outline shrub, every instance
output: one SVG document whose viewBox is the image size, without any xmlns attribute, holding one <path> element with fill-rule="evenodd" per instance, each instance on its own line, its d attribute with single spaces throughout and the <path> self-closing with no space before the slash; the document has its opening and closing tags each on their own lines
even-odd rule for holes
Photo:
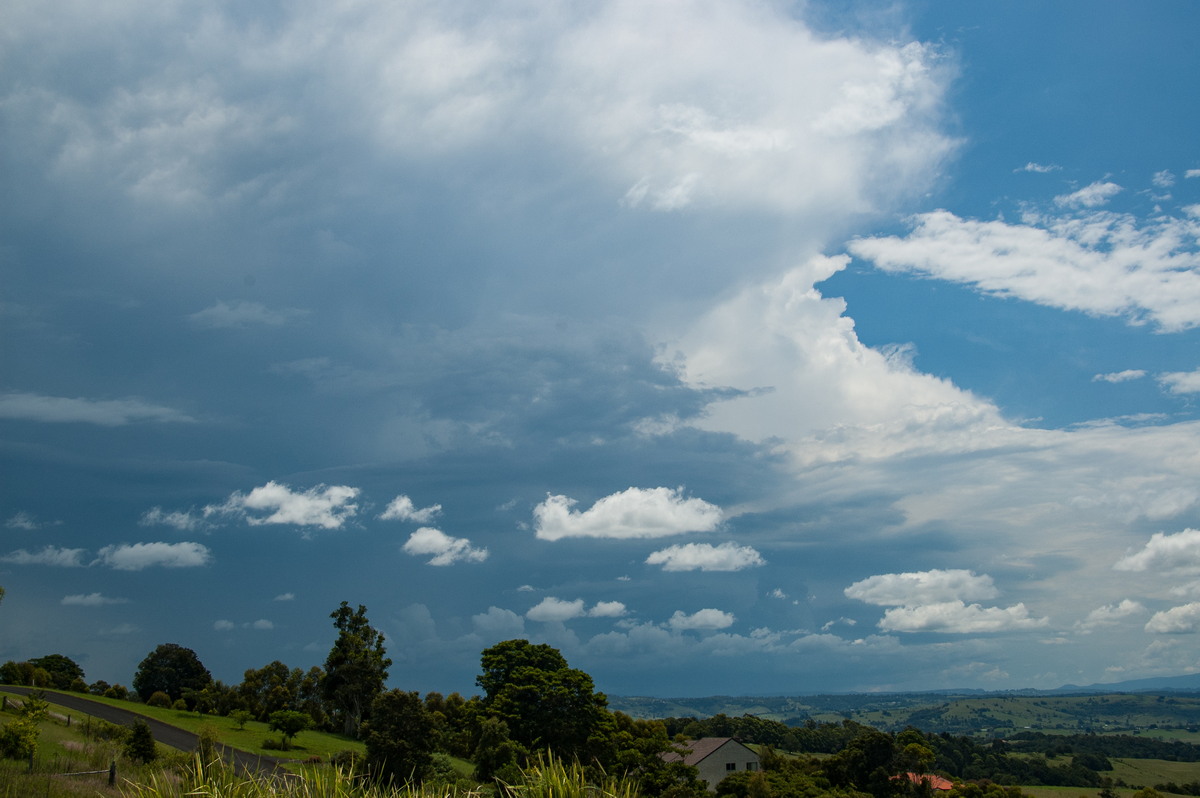
<svg viewBox="0 0 1200 798">
<path fill-rule="evenodd" d="M 0 727 L 0 756 L 15 759 L 26 759 L 36 752 L 39 734 L 39 730 L 35 723 L 27 718 L 22 718 Z"/>
<path fill-rule="evenodd" d="M 228 717 L 235 723 L 235 728 L 239 730 L 243 730 L 247 722 L 253 718 L 252 714 L 248 711 L 243 709 L 238 709 L 230 712 Z"/>
<path fill-rule="evenodd" d="M 105 689 L 102 695 L 103 697 L 108 698 L 122 700 L 127 700 L 129 697 L 128 689 L 120 684 L 113 684 L 113 685 Z"/>
<path fill-rule="evenodd" d="M 165 708 L 169 708 L 172 702 L 169 695 L 161 691 L 156 691 L 145 702 L 148 706 Z"/>
<path fill-rule="evenodd" d="M 125 743 L 125 753 L 131 759 L 147 764 L 157 758 L 157 749 L 151 732 L 148 725 L 140 719 L 131 723 L 129 735 Z"/>
<path fill-rule="evenodd" d="M 187 711 L 188 707 L 187 703 L 182 697 L 173 702 L 172 709 L 179 711 Z"/>
</svg>

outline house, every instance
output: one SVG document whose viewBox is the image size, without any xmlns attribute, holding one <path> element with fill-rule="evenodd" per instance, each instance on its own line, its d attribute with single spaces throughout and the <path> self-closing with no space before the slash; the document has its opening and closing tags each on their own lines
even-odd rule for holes
<svg viewBox="0 0 1200 798">
<path fill-rule="evenodd" d="M 760 766 L 759 754 L 731 737 L 707 737 L 679 744 L 679 747 L 687 749 L 685 754 L 670 752 L 661 755 L 666 762 L 682 761 L 686 764 L 697 768 L 700 777 L 710 791 L 715 791 L 717 784 L 733 772 L 758 770 Z"/>
<path fill-rule="evenodd" d="M 948 791 L 954 788 L 953 782 L 943 777 L 933 774 L 921 774 L 913 772 L 907 772 L 901 776 L 893 777 L 899 779 L 906 779 L 912 783 L 919 786 L 923 785 L 928 786 L 931 791 Z"/>
</svg>

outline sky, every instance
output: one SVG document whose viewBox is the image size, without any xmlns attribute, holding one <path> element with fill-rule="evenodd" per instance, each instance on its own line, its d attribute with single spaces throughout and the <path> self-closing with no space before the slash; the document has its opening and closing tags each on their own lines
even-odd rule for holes
<svg viewBox="0 0 1200 798">
<path fill-rule="evenodd" d="M 346 600 L 386 634 L 393 688 L 472 695 L 482 649 L 516 636 L 555 646 L 609 695 L 701 696 L 904 690 L 1045 688 L 1200 672 L 1200 111 L 1192 85 L 1200 72 L 1194 2 L 776 2 L 769 0 L 599 0 L 589 3 L 332 0 L 281 2 L 7 2 L 0 40 L 0 578 L 0 662 L 64 653 L 95 679 L 130 684 L 138 662 L 161 642 L 188 646 L 225 683 L 277 659 L 297 668 L 323 663 L 336 634 L 329 614 Z"/>
</svg>

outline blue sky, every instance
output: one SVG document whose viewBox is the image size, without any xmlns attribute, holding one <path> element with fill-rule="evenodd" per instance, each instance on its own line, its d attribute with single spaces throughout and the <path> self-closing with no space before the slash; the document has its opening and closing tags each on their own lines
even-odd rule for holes
<svg viewBox="0 0 1200 798">
<path fill-rule="evenodd" d="M 163 641 L 188 645 L 225 682 L 276 659 L 301 667 L 322 663 L 334 636 L 328 616 L 342 600 L 363 605 L 388 639 L 394 687 L 471 693 L 482 648 L 518 635 L 554 645 L 609 693 L 671 696 L 905 689 L 1047 687 L 1194 672 L 1200 664 L 1200 157 L 1195 4 L 601 2 L 582 7 L 522 2 L 128 3 L 9 5 L 0 57 L 0 586 L 0 660 L 67 653 L 94 679 L 129 683 L 138 660 Z"/>
</svg>

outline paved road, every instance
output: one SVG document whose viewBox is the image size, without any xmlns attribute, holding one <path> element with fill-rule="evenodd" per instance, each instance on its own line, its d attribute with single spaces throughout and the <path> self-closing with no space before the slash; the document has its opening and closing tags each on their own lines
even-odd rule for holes
<svg viewBox="0 0 1200 798">
<path fill-rule="evenodd" d="M 127 725 L 137 718 L 145 721 L 156 741 L 183 751 L 195 751 L 198 745 L 198 736 L 182 729 L 130 711 L 87 699 L 78 695 L 46 690 L 44 695 L 48 701 L 59 706 L 121 725 Z M 281 767 L 280 760 L 267 756 L 252 754 L 222 745 L 218 745 L 223 758 L 246 772 L 279 775 L 287 772 Z M 35 688 L 2 685 L 0 690 L 21 695 L 33 692 Z"/>
</svg>

